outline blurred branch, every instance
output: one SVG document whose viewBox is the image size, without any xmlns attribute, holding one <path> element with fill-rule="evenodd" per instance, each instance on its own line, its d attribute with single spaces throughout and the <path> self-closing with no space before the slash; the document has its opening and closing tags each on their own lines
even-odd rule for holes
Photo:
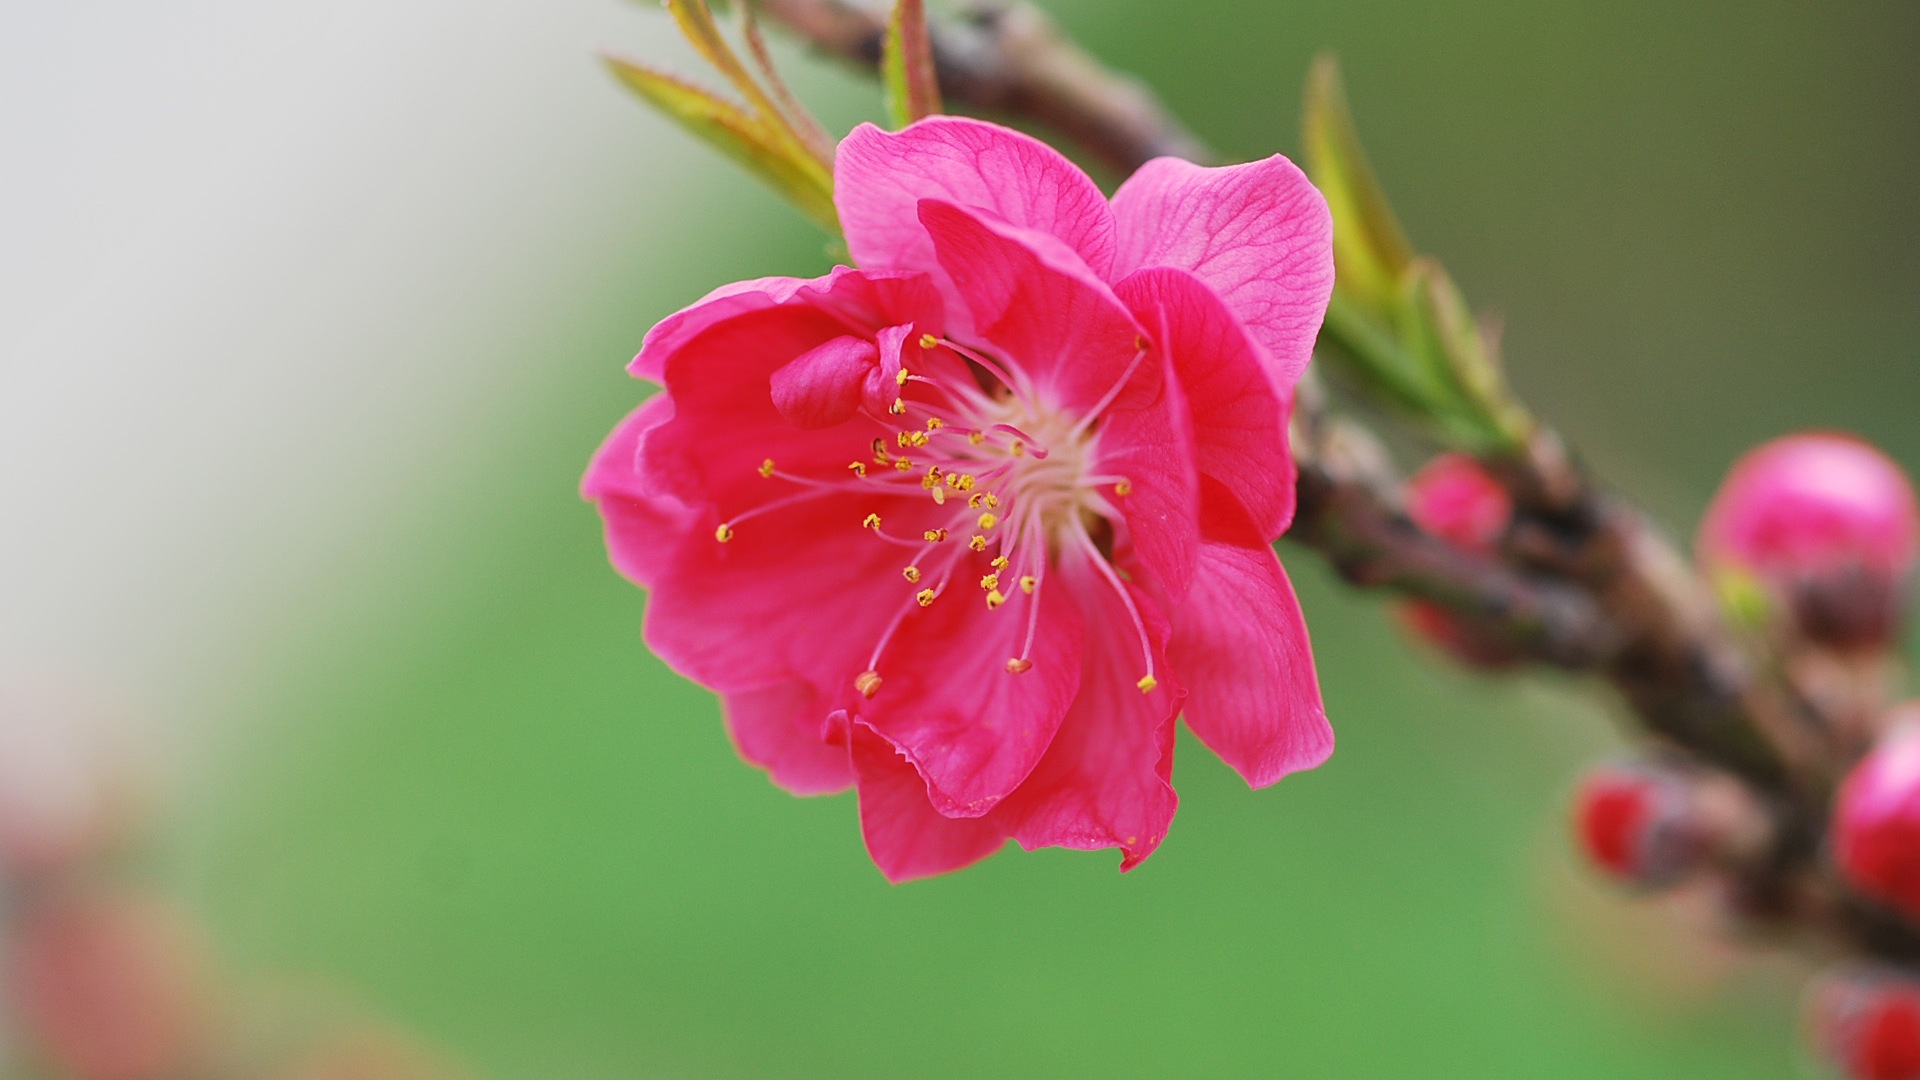
<svg viewBox="0 0 1920 1080">
<path fill-rule="evenodd" d="M 1114 168 L 1127 173 L 1154 157 L 1173 156 L 1202 161 L 1212 156 L 1137 79 L 1106 69 L 1062 33 L 1046 15 L 1028 4 L 976 3 L 956 19 L 935 22 L 929 27 L 940 89 L 947 99 L 979 109 L 1024 117 L 1053 128 Z M 870 70 L 879 68 L 888 24 L 884 10 L 850 0 L 753 0 L 760 13 L 822 51 Z"/>
</svg>

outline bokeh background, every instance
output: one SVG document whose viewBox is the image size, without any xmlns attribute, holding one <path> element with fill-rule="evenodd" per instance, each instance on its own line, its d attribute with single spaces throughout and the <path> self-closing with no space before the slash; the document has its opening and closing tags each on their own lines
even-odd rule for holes
<svg viewBox="0 0 1920 1080">
<path fill-rule="evenodd" d="M 1156 857 L 1123 879 L 1107 855 L 1009 853 L 951 878 L 890 888 L 864 859 L 850 797 L 793 800 L 733 758 L 710 695 L 673 677 L 639 641 L 644 596 L 610 571 L 576 479 L 602 434 L 645 392 L 621 370 L 650 324 L 720 282 L 825 268 L 822 238 L 769 195 L 622 94 L 592 59 L 603 46 L 692 66 L 654 7 L 607 0 L 341 0 L 323 5 L 69 0 L 0 11 L 0 689 L 139 718 L 166 792 L 160 828 L 134 872 L 192 913 L 232 984 L 323 981 L 485 1078 L 1143 1076 L 1744 1078 L 1801 1075 L 1790 962 L 1711 943 L 1679 903 L 1626 903 L 1590 881 L 1565 852 L 1560 802 L 1578 765 L 1615 744 L 1605 702 L 1558 678 L 1488 683 L 1445 670 L 1401 642 L 1378 600 L 1345 592 L 1301 549 L 1282 550 L 1302 590 L 1341 747 L 1329 766 L 1254 795 L 1194 743 L 1181 745 L 1179 823 Z M 1604 472 L 1676 526 L 1690 529 L 1718 474 L 1745 445 L 1798 426 L 1848 427 L 1920 468 L 1920 8 L 1910 3 L 1347 3 L 1336 0 L 1047 0 L 1054 14 L 1100 56 L 1142 75 L 1229 157 L 1295 150 L 1300 83 L 1316 51 L 1338 51 L 1371 153 L 1419 245 L 1444 257 L 1476 304 L 1504 314 L 1515 382 Z M 878 110 L 861 80 L 783 50 L 802 93 L 841 128 Z"/>
</svg>

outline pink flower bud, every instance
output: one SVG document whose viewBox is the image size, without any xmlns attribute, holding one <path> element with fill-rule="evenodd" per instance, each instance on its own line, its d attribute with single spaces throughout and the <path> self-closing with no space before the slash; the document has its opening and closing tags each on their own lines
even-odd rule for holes
<svg viewBox="0 0 1920 1080">
<path fill-rule="evenodd" d="M 1734 466 L 1708 510 L 1696 543 L 1701 561 L 1729 596 L 1751 592 L 1755 584 L 1786 606 L 1807 635 L 1836 644 L 1885 642 L 1898 622 L 1902 592 L 1920 550 L 1920 511 L 1911 485 L 1899 466 L 1862 440 L 1834 433 L 1805 433 L 1777 439 L 1752 450 Z"/>
<path fill-rule="evenodd" d="M 1458 453 L 1444 453 L 1434 458 L 1408 480 L 1406 487 L 1407 515 L 1424 530 L 1458 546 L 1477 551 L 1490 551 L 1511 520 L 1512 504 L 1508 493 L 1471 457 Z"/>
<path fill-rule="evenodd" d="M 1841 872 L 1860 893 L 1908 915 L 1920 917 L 1920 728 L 1908 726 L 1893 731 L 1854 767 L 1839 789 L 1832 822 L 1832 852 Z"/>
<path fill-rule="evenodd" d="M 1869 971 L 1854 971 L 1822 978 L 1808 995 L 1806 1012 L 1810 1038 L 1820 1053 L 1848 1080 L 1920 1080 L 1920 985 L 1908 978 Z"/>
<path fill-rule="evenodd" d="M 1468 455 L 1448 452 L 1433 458 L 1407 482 L 1405 493 L 1408 516 L 1422 529 L 1457 546 L 1476 552 L 1490 552 L 1512 519 L 1511 497 Z M 1462 666 L 1484 671 L 1507 669 L 1522 659 L 1509 643 L 1497 639 L 1443 606 L 1414 599 L 1396 606 L 1397 621 L 1410 634 L 1433 645 Z"/>
<path fill-rule="evenodd" d="M 1701 865 L 1707 846 L 1707 829 L 1693 795 L 1692 779 L 1678 769 L 1654 763 L 1625 763 L 1596 766 L 1584 776 L 1573 798 L 1575 839 L 1593 865 L 1617 880 L 1643 886 L 1663 886 L 1676 882 Z"/>
</svg>

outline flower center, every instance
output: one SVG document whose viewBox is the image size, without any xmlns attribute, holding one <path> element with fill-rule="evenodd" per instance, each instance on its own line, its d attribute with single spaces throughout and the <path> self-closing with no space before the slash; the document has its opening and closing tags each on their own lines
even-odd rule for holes
<svg viewBox="0 0 1920 1080">
<path fill-rule="evenodd" d="M 1005 665 L 1015 675 L 1029 670 L 1048 567 L 1058 552 L 1083 548 L 1125 604 L 1141 637 L 1147 673 L 1138 683 L 1144 693 L 1156 687 L 1143 621 L 1094 536 L 1120 515 L 1112 500 L 1130 494 L 1131 480 L 1095 471 L 1099 416 L 1132 374 L 1131 366 L 1105 399 L 1083 413 L 1062 408 L 1017 373 L 984 354 L 927 334 L 919 340 L 926 371 L 907 364 L 897 373 L 897 393 L 882 415 L 868 409 L 869 416 L 891 429 L 891 438 L 873 438 L 866 456 L 848 463 L 846 474 L 829 479 L 790 475 L 768 460 L 759 467 L 761 477 L 797 485 L 801 490 L 763 503 L 719 526 L 715 539 L 725 544 L 743 521 L 783 506 L 833 493 L 859 492 L 873 504 L 859 523 L 877 539 L 904 549 L 900 575 L 913 591 L 882 636 L 855 688 L 868 699 L 879 691 L 881 657 L 908 615 L 976 585 L 988 611 L 998 611 L 1015 598 L 1026 625 L 1021 648 Z"/>
</svg>

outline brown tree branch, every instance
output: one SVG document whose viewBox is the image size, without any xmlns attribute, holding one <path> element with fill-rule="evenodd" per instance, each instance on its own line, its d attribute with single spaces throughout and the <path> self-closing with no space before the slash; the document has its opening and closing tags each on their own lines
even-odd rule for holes
<svg viewBox="0 0 1920 1080">
<path fill-rule="evenodd" d="M 1044 13 L 1027 4 L 978 3 L 968 7 L 958 19 L 931 26 L 933 50 L 943 96 L 974 108 L 1028 118 L 1058 131 L 1113 168 L 1126 174 L 1154 157 L 1173 156 L 1202 161 L 1212 156 L 1136 79 L 1106 69 L 1062 33 Z M 886 21 L 884 10 L 851 0 L 753 0 L 761 14 L 824 52 L 871 70 L 879 64 Z"/>
</svg>

